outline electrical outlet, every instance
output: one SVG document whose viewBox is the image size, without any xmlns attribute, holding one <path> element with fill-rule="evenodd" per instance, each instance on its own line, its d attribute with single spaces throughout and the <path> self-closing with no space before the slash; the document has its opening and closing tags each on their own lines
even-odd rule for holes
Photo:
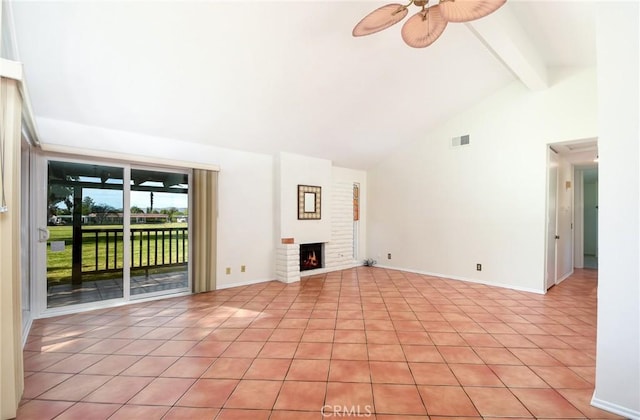
<svg viewBox="0 0 640 420">
<path fill-rule="evenodd" d="M 226 274 L 229 275 L 231 274 L 231 269 L 232 268 L 228 267 L 226 269 Z"/>
<path fill-rule="evenodd" d="M 482 264 L 476 264 L 476 270 L 478 271 L 482 271 Z"/>
<path fill-rule="evenodd" d="M 391 257 L 391 253 L 388 253 L 387 255 L 387 259 L 391 260 L 389 259 L 393 258 Z"/>
<path fill-rule="evenodd" d="M 240 271 L 244 273 L 245 271 L 246 273 L 246 266 L 244 265 L 242 265 Z"/>
</svg>

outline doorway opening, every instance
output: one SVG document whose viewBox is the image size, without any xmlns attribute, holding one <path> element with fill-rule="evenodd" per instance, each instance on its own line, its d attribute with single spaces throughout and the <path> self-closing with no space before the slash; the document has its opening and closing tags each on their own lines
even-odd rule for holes
<svg viewBox="0 0 640 420">
<path fill-rule="evenodd" d="M 598 154 L 596 138 L 550 144 L 548 152 L 547 169 L 547 218 L 545 276 L 545 288 L 547 289 L 569 277 L 575 268 L 592 267 L 597 269 L 597 160 Z"/>
<path fill-rule="evenodd" d="M 557 282 L 558 258 L 558 244 L 560 237 L 558 233 L 558 187 L 560 159 L 557 152 L 550 146 L 548 150 L 547 167 L 547 201 L 546 224 L 546 251 L 545 290 L 551 289 Z"/>
<path fill-rule="evenodd" d="M 575 264 L 576 268 L 598 269 L 598 170 L 597 166 L 577 166 L 575 170 L 576 184 L 576 197 Z"/>
</svg>

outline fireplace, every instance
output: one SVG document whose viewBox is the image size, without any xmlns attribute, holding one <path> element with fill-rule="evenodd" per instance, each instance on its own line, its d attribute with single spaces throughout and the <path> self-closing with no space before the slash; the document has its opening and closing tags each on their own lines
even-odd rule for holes
<svg viewBox="0 0 640 420">
<path fill-rule="evenodd" d="M 300 271 L 318 269 L 323 267 L 323 243 L 314 243 L 312 244 L 300 244 Z"/>
</svg>

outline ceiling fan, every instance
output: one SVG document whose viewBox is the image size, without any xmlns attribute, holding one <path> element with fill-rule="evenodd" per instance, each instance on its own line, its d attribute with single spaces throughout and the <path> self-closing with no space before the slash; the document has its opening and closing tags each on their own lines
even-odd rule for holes
<svg viewBox="0 0 640 420">
<path fill-rule="evenodd" d="M 410 17 L 402 27 L 401 34 L 405 44 L 415 48 L 423 48 L 432 44 L 443 32 L 449 22 L 467 22 L 484 17 L 494 12 L 504 4 L 507 0 L 440 0 L 437 4 L 429 5 L 429 0 L 411 0 L 407 5 L 396 3 L 388 4 L 377 9 L 365 16 L 354 28 L 352 33 L 354 37 L 369 35 L 385 29 L 399 22 L 407 16 L 409 7 L 413 5 L 420 7 L 420 11 Z"/>
</svg>

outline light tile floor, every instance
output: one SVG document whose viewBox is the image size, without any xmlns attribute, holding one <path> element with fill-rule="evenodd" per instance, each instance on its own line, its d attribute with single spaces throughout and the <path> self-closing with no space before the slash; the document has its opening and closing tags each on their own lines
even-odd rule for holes
<svg viewBox="0 0 640 420">
<path fill-rule="evenodd" d="M 383 419 L 500 418 L 618 418 L 588 405 L 594 388 L 597 270 L 581 270 L 543 295 L 377 268 L 363 267 L 306 278 L 298 284 L 267 283 L 35 321 L 25 348 L 25 391 L 17 419 L 297 419 L 356 418 Z M 331 416 L 334 410 L 342 411 L 343 417 Z"/>
</svg>

